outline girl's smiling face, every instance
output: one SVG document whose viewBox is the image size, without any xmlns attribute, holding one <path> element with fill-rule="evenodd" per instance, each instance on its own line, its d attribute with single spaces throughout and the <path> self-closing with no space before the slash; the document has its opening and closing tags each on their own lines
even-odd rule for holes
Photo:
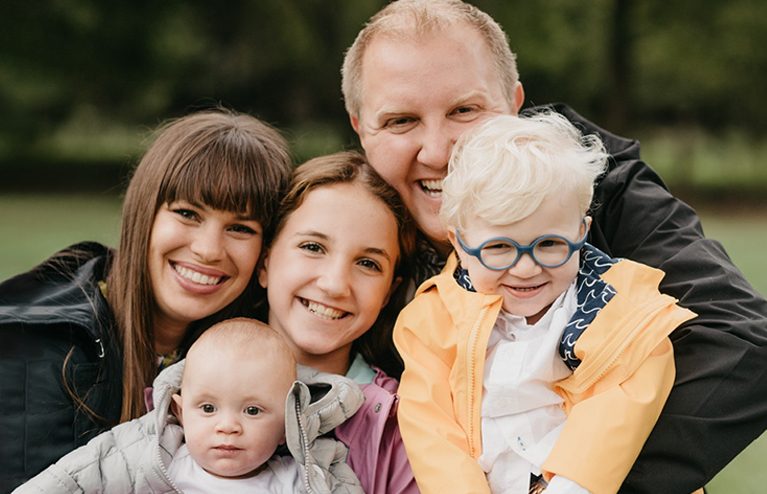
<svg viewBox="0 0 767 494">
<path fill-rule="evenodd" d="M 383 202 L 359 185 L 350 182 L 318 187 L 308 193 L 300 206 L 290 214 L 270 249 L 258 279 L 266 289 L 269 305 L 269 325 L 285 336 L 299 363 L 324 371 L 344 374 L 348 370 L 352 343 L 373 325 L 392 292 L 394 271 L 399 255 L 397 222 L 393 214 Z"/>
</svg>

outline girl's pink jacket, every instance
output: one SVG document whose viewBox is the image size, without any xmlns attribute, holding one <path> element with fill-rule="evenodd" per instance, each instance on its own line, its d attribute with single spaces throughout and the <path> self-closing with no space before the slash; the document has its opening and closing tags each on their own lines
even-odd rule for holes
<svg viewBox="0 0 767 494">
<path fill-rule="evenodd" d="M 399 400 L 396 394 L 398 383 L 395 379 L 389 377 L 377 368 L 373 383 L 361 385 L 366 401 L 353 417 L 335 429 L 336 438 L 345 444 L 350 450 L 347 461 L 360 480 L 365 493 L 370 494 L 404 494 L 419 493 L 412 473 L 401 437 L 396 415 Z"/>
</svg>

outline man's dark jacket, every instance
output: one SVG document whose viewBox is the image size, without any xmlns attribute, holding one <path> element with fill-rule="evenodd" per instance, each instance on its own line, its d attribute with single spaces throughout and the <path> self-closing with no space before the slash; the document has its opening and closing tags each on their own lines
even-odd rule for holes
<svg viewBox="0 0 767 494">
<path fill-rule="evenodd" d="M 660 286 L 661 291 L 679 299 L 681 305 L 697 313 L 698 317 L 684 324 L 671 335 L 675 353 L 676 371 L 675 385 L 659 420 L 620 492 L 629 493 L 689 493 L 705 484 L 742 450 L 767 428 L 767 301 L 752 288 L 732 262 L 719 242 L 705 238 L 697 215 L 693 209 L 670 193 L 657 174 L 641 160 L 639 142 L 614 135 L 594 125 L 564 105 L 552 105 L 554 110 L 564 115 L 585 134 L 598 133 L 611 156 L 607 172 L 597 185 L 592 206 L 593 223 L 588 241 L 612 257 L 625 257 L 663 269 L 666 275 Z"/>
</svg>

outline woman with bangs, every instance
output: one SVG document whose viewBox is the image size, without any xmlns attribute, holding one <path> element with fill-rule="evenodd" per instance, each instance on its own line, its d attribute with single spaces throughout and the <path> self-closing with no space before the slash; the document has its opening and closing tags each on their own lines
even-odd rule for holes
<svg viewBox="0 0 767 494">
<path fill-rule="evenodd" d="M 277 205 L 290 176 L 292 165 L 286 142 L 277 131 L 253 117 L 222 110 L 195 113 L 164 125 L 132 175 L 124 200 L 120 241 L 116 250 L 88 241 L 64 249 L 30 271 L 0 283 L 0 394 L 5 410 L 0 419 L 0 491 L 7 492 L 98 433 L 118 423 L 138 417 L 145 412 L 144 391 L 162 368 L 182 358 L 200 331 L 228 317 L 251 315 L 253 303 L 264 297 L 255 275 L 264 242 L 270 235 Z"/>
</svg>

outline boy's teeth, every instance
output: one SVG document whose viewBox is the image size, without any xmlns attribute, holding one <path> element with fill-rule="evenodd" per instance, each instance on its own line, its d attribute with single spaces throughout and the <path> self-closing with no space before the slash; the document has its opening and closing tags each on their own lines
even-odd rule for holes
<svg viewBox="0 0 767 494">
<path fill-rule="evenodd" d="M 337 319 L 341 317 L 345 314 L 344 312 L 312 301 L 307 301 L 306 305 L 309 310 L 314 313 L 320 316 L 332 319 Z"/>
<path fill-rule="evenodd" d="M 205 275 L 196 271 L 189 269 L 179 265 L 174 265 L 174 268 L 177 273 L 184 278 L 198 284 L 209 285 L 215 285 L 219 283 L 222 277 L 216 277 Z"/>
</svg>

